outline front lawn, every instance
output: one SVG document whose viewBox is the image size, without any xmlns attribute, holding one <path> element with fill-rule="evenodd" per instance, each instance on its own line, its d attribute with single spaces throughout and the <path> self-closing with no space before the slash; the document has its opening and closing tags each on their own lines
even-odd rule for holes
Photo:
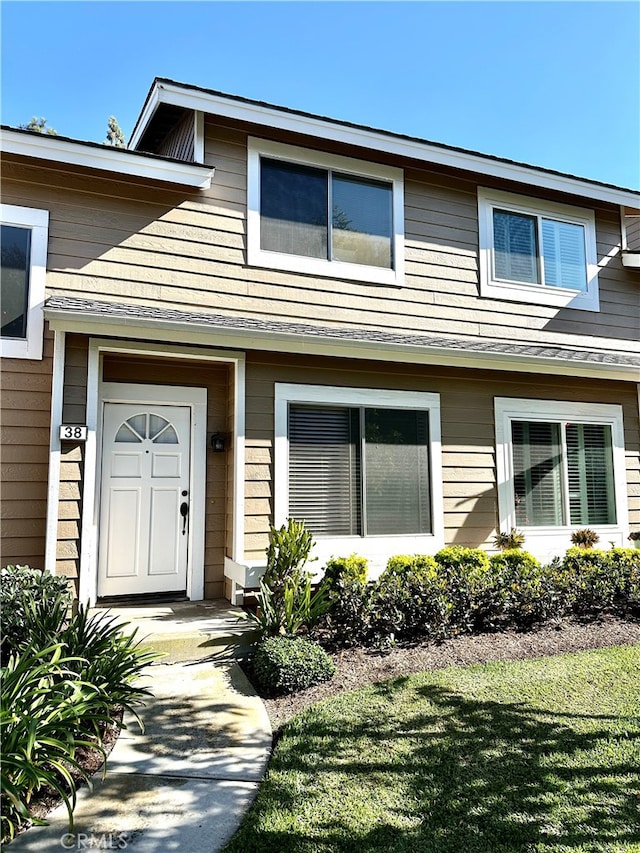
<svg viewBox="0 0 640 853">
<path fill-rule="evenodd" d="M 640 717 L 640 646 L 624 646 L 534 660 L 451 668 L 398 678 L 340 695 L 310 707 L 285 727 L 257 801 L 224 853 L 374 853 L 604 853 L 640 852 Z"/>
</svg>

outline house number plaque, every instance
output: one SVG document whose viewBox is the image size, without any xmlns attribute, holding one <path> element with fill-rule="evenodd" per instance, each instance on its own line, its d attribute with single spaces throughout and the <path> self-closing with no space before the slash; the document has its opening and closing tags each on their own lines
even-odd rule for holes
<svg viewBox="0 0 640 853">
<path fill-rule="evenodd" d="M 87 438 L 87 425 L 60 425 L 60 440 L 82 441 L 83 443 Z"/>
</svg>

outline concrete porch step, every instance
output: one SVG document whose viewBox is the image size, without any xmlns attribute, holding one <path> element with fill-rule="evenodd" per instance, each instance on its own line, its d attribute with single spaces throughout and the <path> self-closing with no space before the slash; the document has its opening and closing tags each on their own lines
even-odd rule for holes
<svg viewBox="0 0 640 853">
<path fill-rule="evenodd" d="M 127 632 L 136 631 L 143 647 L 162 654 L 161 663 L 168 663 L 208 660 L 221 661 L 233 660 L 245 656 L 258 635 L 255 625 L 245 611 L 224 601 L 183 602 L 98 608 L 94 612 L 108 611 L 110 616 L 114 616 Z"/>
</svg>

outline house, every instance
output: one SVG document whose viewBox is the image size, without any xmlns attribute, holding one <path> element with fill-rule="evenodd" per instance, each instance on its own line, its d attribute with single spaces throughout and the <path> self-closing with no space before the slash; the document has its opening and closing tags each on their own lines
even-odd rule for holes
<svg viewBox="0 0 640 853">
<path fill-rule="evenodd" d="M 156 78 L 126 150 L 3 128 L 2 267 L 3 563 L 30 563 L 70 577 L 83 601 L 145 596 L 235 599 L 240 588 L 254 583 L 264 561 L 269 527 L 291 516 L 304 519 L 316 538 L 316 556 L 363 554 L 378 572 L 392 553 L 434 553 L 447 543 L 490 548 L 496 531 L 517 528 L 526 533 L 526 547 L 543 559 L 565 550 L 576 527 L 594 527 L 603 542 L 624 545 L 629 531 L 640 527 L 639 397 L 640 361 L 640 193 L 565 174 Z"/>
</svg>

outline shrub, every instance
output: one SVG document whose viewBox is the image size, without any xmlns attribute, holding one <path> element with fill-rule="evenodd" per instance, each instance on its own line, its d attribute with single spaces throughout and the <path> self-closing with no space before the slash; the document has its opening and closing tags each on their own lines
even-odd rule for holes
<svg viewBox="0 0 640 853">
<path fill-rule="evenodd" d="M 549 616 L 549 609 L 543 581 L 543 570 L 538 560 L 528 552 L 516 548 L 503 551 L 490 557 L 490 570 L 486 577 L 487 581 L 477 595 L 476 607 L 477 611 L 477 627 L 486 630 L 509 626 L 519 629 L 525 629 Z"/>
<path fill-rule="evenodd" d="M 258 598 L 260 604 L 259 611 L 251 616 L 257 623 L 262 636 L 294 635 L 303 629 L 310 630 L 331 605 L 328 587 L 323 584 L 313 593 L 310 575 L 305 576 L 294 576 L 286 580 L 280 591 L 275 593 L 261 580 Z"/>
<path fill-rule="evenodd" d="M 3 799 L 2 837 L 12 837 L 21 822 L 29 818 L 29 804 L 34 793 L 45 784 L 61 795 L 71 818 L 77 780 L 83 776 L 75 758 L 77 747 L 98 748 L 105 724 L 120 716 L 121 709 L 127 709 L 140 721 L 135 710 L 150 692 L 135 682 L 144 667 L 157 657 L 154 653 L 142 651 L 134 633 L 128 635 L 107 611 L 90 616 L 87 608 L 81 605 L 75 614 L 70 614 L 69 595 L 56 579 L 29 571 L 8 572 L 12 604 L 19 617 L 13 620 L 12 648 L 7 644 L 4 650 L 8 655 L 2 670 L 0 727 L 2 735 L 3 758 L 1 782 Z M 2 609 L 3 624 L 9 615 Z"/>
<path fill-rule="evenodd" d="M 618 585 L 617 609 L 621 612 L 636 616 L 640 615 L 640 550 L 627 548 L 614 548 L 607 552 L 607 559 L 614 574 Z"/>
<path fill-rule="evenodd" d="M 442 549 L 434 556 L 443 576 L 442 582 L 446 588 L 450 609 L 449 624 L 449 635 L 464 632 L 470 632 L 474 629 L 476 621 L 476 608 L 473 602 L 479 591 L 486 586 L 489 569 L 489 557 L 483 550 L 458 546 L 453 546 Z"/>
<path fill-rule="evenodd" d="M 450 617 L 452 609 L 443 575 L 433 557 L 425 555 L 399 555 L 389 559 L 385 570 L 380 577 L 375 589 L 372 611 L 372 634 L 379 645 L 394 639 L 442 638 L 448 635 Z"/>
<path fill-rule="evenodd" d="M 268 693 L 283 694 L 299 691 L 331 679 L 335 671 L 333 660 L 320 646 L 315 643 L 300 637 L 273 637 L 263 640 L 257 647 L 253 661 L 253 670 L 259 686 Z"/>
<path fill-rule="evenodd" d="M 572 613 L 579 616 L 594 615 L 611 608 L 620 600 L 621 592 L 620 561 L 612 560 L 608 552 L 584 547 L 569 548 L 564 557 L 553 562 L 550 568 L 550 580 L 556 595 L 559 613 Z"/>
<path fill-rule="evenodd" d="M 333 556 L 328 562 L 325 569 L 324 578 L 330 588 L 334 589 L 339 582 L 349 581 L 358 581 L 362 583 L 366 582 L 368 574 L 368 562 L 367 558 L 359 556 L 354 553 L 347 557 L 338 558 Z"/>
<path fill-rule="evenodd" d="M 0 770 L 0 781 L 2 793 L 2 839 L 12 838 L 23 821 L 33 820 L 28 807 L 34 793 L 44 786 L 53 790 L 65 803 L 69 817 L 69 825 L 72 830 L 76 788 L 75 774 L 88 780 L 75 758 L 75 750 L 81 746 L 100 749 L 98 742 L 87 736 L 88 730 L 96 731 L 109 721 L 104 712 L 104 699 L 95 686 L 78 679 L 70 667 L 77 667 L 78 660 L 63 654 L 61 643 L 55 643 L 42 650 L 29 646 L 19 655 L 11 656 L 6 667 L 2 669 L 0 724 L 2 735 L 3 760 Z"/>
<path fill-rule="evenodd" d="M 311 574 L 305 569 L 313 544 L 313 538 L 302 522 L 289 519 L 287 523 L 279 528 L 271 528 L 267 552 L 267 567 L 258 593 L 259 611 L 251 617 L 256 621 L 263 636 L 293 635 L 303 628 L 310 629 L 329 606 L 327 590 L 323 585 L 312 595 Z"/>
<path fill-rule="evenodd" d="M 26 566 L 8 566 L 0 571 L 0 658 L 4 664 L 10 655 L 28 643 L 32 638 L 34 627 L 38 628 L 46 623 L 49 634 L 54 634 L 66 617 L 72 598 L 66 578 Z M 37 608 L 37 615 L 32 611 Z"/>
<path fill-rule="evenodd" d="M 278 529 L 270 527 L 269 543 L 266 550 L 267 560 L 267 565 L 263 580 L 266 585 L 275 593 L 283 588 L 287 580 L 300 575 L 305 569 L 313 544 L 312 534 L 305 527 L 303 522 L 297 522 L 293 519 L 288 519 L 287 524 L 283 525 Z"/>
<path fill-rule="evenodd" d="M 318 634 L 322 637 L 323 643 L 341 647 L 350 647 L 362 644 L 366 645 L 370 642 L 374 591 L 374 585 L 365 583 L 346 574 L 337 574 L 327 588 L 329 606 L 318 626 Z"/>
</svg>

